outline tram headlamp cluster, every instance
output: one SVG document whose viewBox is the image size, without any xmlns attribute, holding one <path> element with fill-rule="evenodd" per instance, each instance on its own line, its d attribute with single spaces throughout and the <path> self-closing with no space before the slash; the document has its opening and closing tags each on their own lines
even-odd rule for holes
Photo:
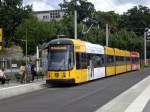
<svg viewBox="0 0 150 112">
<path fill-rule="evenodd" d="M 49 76 L 50 79 L 52 77 L 52 73 L 49 73 L 48 77 Z"/>
<path fill-rule="evenodd" d="M 66 77 L 66 73 L 64 71 L 63 73 L 63 77 Z"/>
</svg>

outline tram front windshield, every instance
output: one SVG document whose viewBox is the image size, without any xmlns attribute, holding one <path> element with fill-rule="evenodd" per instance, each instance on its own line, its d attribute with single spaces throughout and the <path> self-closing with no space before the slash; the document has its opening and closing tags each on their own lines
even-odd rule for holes
<svg viewBox="0 0 150 112">
<path fill-rule="evenodd" d="M 54 71 L 59 70 L 57 71 L 62 70 L 69 70 L 73 68 L 73 46 L 71 45 L 52 45 L 54 46 L 49 46 L 48 57 L 48 70 L 52 70 L 50 71 L 56 70 Z"/>
</svg>

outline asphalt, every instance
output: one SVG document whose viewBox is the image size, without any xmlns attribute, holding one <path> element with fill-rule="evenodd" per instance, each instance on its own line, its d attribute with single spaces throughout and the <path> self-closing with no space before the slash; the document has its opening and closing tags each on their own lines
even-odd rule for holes
<svg viewBox="0 0 150 112">
<path fill-rule="evenodd" d="M 149 77 L 150 73 L 150 69 L 148 68 L 142 70 L 138 71 L 131 72 L 124 74 L 112 77 L 105 78 L 80 85 L 73 86 L 57 87 L 43 88 L 39 90 L 32 92 L 16 96 L 3 99 L 0 100 L 0 112 L 9 112 L 7 111 L 16 112 L 67 112 L 89 112 L 98 111 L 102 108 L 104 107 L 108 107 L 107 104 L 109 104 L 119 97 L 120 96 L 125 93 L 129 90 L 134 90 L 134 92 L 132 92 L 126 96 L 125 95 L 126 102 L 123 97 L 118 103 L 114 104 L 113 108 L 122 107 L 120 111 L 114 111 L 117 112 L 124 112 L 124 106 L 120 106 L 119 103 L 122 104 L 126 104 L 127 109 L 130 104 L 127 105 L 126 103 L 131 103 L 135 101 L 136 101 L 135 95 L 137 97 L 145 91 L 149 85 L 149 83 L 142 82 L 143 86 L 138 86 L 144 89 L 135 90 L 135 88 L 131 88 L 138 84 L 142 81 Z M 144 112 L 149 112 L 150 103 L 149 102 L 145 104 Z M 108 112 L 112 112 L 111 109 L 110 111 L 106 111 Z M 146 91 L 145 94 L 147 94 Z"/>
</svg>

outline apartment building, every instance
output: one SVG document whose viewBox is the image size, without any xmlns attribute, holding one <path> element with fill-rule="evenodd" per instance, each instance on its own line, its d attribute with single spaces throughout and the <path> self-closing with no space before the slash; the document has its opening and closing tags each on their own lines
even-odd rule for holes
<svg viewBox="0 0 150 112">
<path fill-rule="evenodd" d="M 61 10 L 50 10 L 46 11 L 36 11 L 35 14 L 40 21 L 50 22 L 50 21 L 54 20 L 58 21 L 62 19 L 64 15 L 64 12 Z"/>
</svg>

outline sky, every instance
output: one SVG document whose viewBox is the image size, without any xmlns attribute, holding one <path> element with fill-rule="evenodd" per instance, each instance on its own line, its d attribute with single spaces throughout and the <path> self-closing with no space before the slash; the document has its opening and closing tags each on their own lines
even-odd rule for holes
<svg viewBox="0 0 150 112">
<path fill-rule="evenodd" d="M 146 6 L 150 8 L 150 0 L 87 0 L 90 2 L 94 4 L 96 10 L 99 11 L 97 10 L 104 11 L 115 11 L 117 13 L 121 14 L 131 8 L 138 5 L 142 5 Z M 41 11 L 48 10 L 59 9 L 60 7 L 59 8 L 58 4 L 63 2 L 63 0 L 24 0 L 24 5 L 30 4 L 30 5 L 32 4 L 33 6 L 33 10 L 36 11 Z"/>
</svg>

